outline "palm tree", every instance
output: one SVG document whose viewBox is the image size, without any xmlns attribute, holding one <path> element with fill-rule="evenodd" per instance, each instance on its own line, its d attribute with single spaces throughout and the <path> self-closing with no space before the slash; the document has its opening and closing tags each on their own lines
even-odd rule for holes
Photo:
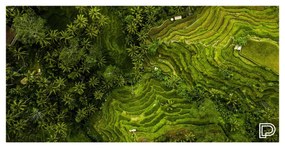
<svg viewBox="0 0 285 148">
<path fill-rule="evenodd" d="M 185 142 L 194 142 L 195 140 L 195 135 L 191 132 L 189 132 L 185 134 Z"/>
<path fill-rule="evenodd" d="M 42 37 L 38 39 L 37 38 L 36 43 L 38 43 L 42 48 L 46 47 L 51 44 L 49 41 L 47 37 Z"/>
<path fill-rule="evenodd" d="M 92 20 L 99 19 L 101 15 L 100 10 L 98 7 L 92 7 L 89 9 L 89 13 L 88 13 Z"/>
<path fill-rule="evenodd" d="M 12 83 L 14 79 L 14 77 L 20 76 L 20 74 L 18 72 L 14 71 L 11 65 L 7 63 L 6 66 L 6 81 L 11 80 Z"/>
<path fill-rule="evenodd" d="M 142 76 L 142 72 L 138 71 L 140 70 L 135 70 L 134 72 L 135 76 L 134 74 L 134 80 L 137 82 Z"/>
<path fill-rule="evenodd" d="M 71 69 L 71 67 L 66 65 L 61 62 L 59 64 L 59 68 L 62 69 L 63 72 L 67 72 L 67 73 L 71 72 L 72 67 Z"/>
<path fill-rule="evenodd" d="M 48 128 L 48 132 L 50 133 L 49 135 L 51 136 L 47 139 L 50 141 L 54 141 L 52 142 L 59 141 L 64 141 L 67 135 L 67 125 L 63 122 L 58 122 L 60 123 L 50 125 Z"/>
<path fill-rule="evenodd" d="M 98 21 L 99 26 L 101 27 L 107 24 L 108 20 L 107 16 L 101 15 Z"/>
<path fill-rule="evenodd" d="M 48 37 L 46 38 L 52 42 L 54 42 L 58 40 L 60 35 L 61 34 L 57 31 L 59 30 L 52 30 L 48 32 Z"/>
<path fill-rule="evenodd" d="M 77 114 L 75 120 L 77 123 L 81 122 L 85 117 L 86 119 L 86 117 L 88 114 L 87 110 L 85 109 L 87 108 L 81 108 L 83 109 L 79 109 L 77 112 Z"/>
<path fill-rule="evenodd" d="M 26 106 L 26 101 L 25 101 L 22 99 L 21 99 L 18 101 L 15 99 L 12 104 L 11 107 L 11 111 L 17 112 L 21 112 L 25 110 L 26 110 L 27 104 Z"/>
<path fill-rule="evenodd" d="M 66 111 L 64 111 L 66 110 L 62 111 L 58 114 L 57 115 L 55 118 L 57 121 L 57 122 L 64 121 L 64 120 L 66 116 Z"/>
<path fill-rule="evenodd" d="M 144 60 L 143 55 L 141 52 L 139 52 L 133 56 L 132 57 L 132 62 L 137 63 L 135 62 L 139 63 L 143 63 Z M 140 48 L 139 47 L 139 49 L 140 49 Z"/>
<path fill-rule="evenodd" d="M 44 112 L 46 116 L 48 116 L 52 117 L 56 115 L 58 111 L 58 107 L 57 103 L 53 103 L 53 104 L 49 102 L 44 109 L 44 111 L 42 112 Z M 51 121 L 54 119 L 50 118 L 46 120 L 49 122 L 53 122 Z"/>
<path fill-rule="evenodd" d="M 66 93 L 63 98 L 64 105 L 66 105 L 70 108 L 68 109 L 74 109 L 75 105 L 74 107 L 74 100 L 71 94 L 70 93 Z"/>
<path fill-rule="evenodd" d="M 133 57 L 139 53 L 139 47 L 134 45 L 131 45 L 131 47 L 126 49 L 128 53 L 129 56 L 132 57 Z"/>
<path fill-rule="evenodd" d="M 230 107 L 235 110 L 236 110 L 238 104 L 238 100 L 235 95 L 234 96 L 232 92 L 231 94 L 230 92 L 229 97 L 226 98 L 227 102 L 226 104 L 230 106 L 228 107 Z"/>
<path fill-rule="evenodd" d="M 147 45 L 143 43 L 144 44 L 140 44 L 140 52 L 142 56 L 145 56 L 146 55 L 147 57 L 148 49 Z"/>
<path fill-rule="evenodd" d="M 94 76 L 92 77 L 91 77 L 88 84 L 93 87 L 98 85 L 99 83 L 99 79 Z"/>
<path fill-rule="evenodd" d="M 157 22 L 157 17 L 155 13 L 151 13 L 147 15 L 147 22 L 146 26 L 145 24 L 146 28 L 150 28 L 151 26 L 152 25 Z"/>
<path fill-rule="evenodd" d="M 82 6 L 75 6 L 75 7 L 78 11 L 81 15 L 82 14 L 86 12 L 88 10 L 86 8 L 88 7 Z"/>
<path fill-rule="evenodd" d="M 36 101 L 37 105 L 38 106 L 41 108 L 45 107 L 47 103 L 47 97 L 45 94 L 45 97 L 39 98 L 38 97 Z"/>
<path fill-rule="evenodd" d="M 113 81 L 103 81 L 103 87 L 106 91 L 107 90 L 111 89 L 114 85 Z"/>
<path fill-rule="evenodd" d="M 75 26 L 72 22 L 71 24 L 68 24 L 67 27 L 67 33 L 68 31 L 71 35 L 75 36 L 77 29 L 76 24 Z"/>
<path fill-rule="evenodd" d="M 134 65 L 133 69 L 136 71 L 138 71 L 143 68 L 143 63 L 139 60 L 135 60 L 134 62 L 133 60 L 133 65 Z"/>
<path fill-rule="evenodd" d="M 138 29 L 137 23 L 136 25 L 135 22 L 130 22 L 132 23 L 127 24 L 127 30 L 129 34 L 136 34 Z"/>
<path fill-rule="evenodd" d="M 46 98 L 46 90 L 44 87 L 43 89 L 40 89 L 36 90 L 36 94 L 35 92 L 37 99 Z"/>
<path fill-rule="evenodd" d="M 104 94 L 104 93 L 100 91 L 102 90 L 96 90 L 94 93 L 94 95 L 95 99 L 100 100 L 101 100 Z"/>
<path fill-rule="evenodd" d="M 84 38 L 81 43 L 82 47 L 85 49 L 89 49 L 91 47 L 91 43 L 88 38 Z"/>
<path fill-rule="evenodd" d="M 70 32 L 66 31 L 61 31 L 60 34 L 61 35 L 60 38 L 62 41 L 63 39 L 65 43 L 72 38 L 72 34 L 71 36 Z"/>
<path fill-rule="evenodd" d="M 145 43 L 148 37 L 148 35 L 146 31 L 143 30 L 137 33 L 138 37 L 138 39 L 141 43 Z"/>
<path fill-rule="evenodd" d="M 131 7 L 129 8 L 132 15 L 141 14 L 143 10 L 143 7 L 137 6 L 133 6 L 135 7 Z"/>
<path fill-rule="evenodd" d="M 19 133 L 23 133 L 20 131 L 22 131 L 26 128 L 27 124 L 27 120 L 25 119 L 21 119 L 16 121 L 15 122 L 12 126 L 12 128 L 11 126 L 13 133 L 14 131 L 14 134 L 18 135 Z"/>
<path fill-rule="evenodd" d="M 39 109 L 35 108 L 32 109 L 31 117 L 32 121 L 37 121 L 42 119 L 44 115 L 43 114 L 40 110 L 39 112 Z"/>
<path fill-rule="evenodd" d="M 56 132 L 59 136 L 60 134 L 60 139 L 65 139 L 65 138 L 67 135 L 67 125 L 63 122 L 59 122 L 61 123 L 57 123 L 55 127 L 55 134 Z"/>
<path fill-rule="evenodd" d="M 97 64 L 99 68 L 101 68 L 105 66 L 106 62 L 106 61 L 104 56 L 98 56 L 97 59 Z"/>
<path fill-rule="evenodd" d="M 128 34 L 125 36 L 126 45 L 130 46 L 134 44 L 134 43 L 132 35 Z"/>
<path fill-rule="evenodd" d="M 78 84 L 77 82 L 73 88 L 72 86 L 72 90 L 71 88 L 72 92 L 78 93 L 76 94 L 82 95 L 84 92 L 85 88 L 85 84 L 82 82 L 78 82 Z"/>
<path fill-rule="evenodd" d="M 65 86 L 65 79 L 60 77 L 58 77 L 54 82 L 54 87 L 59 88 L 61 88 Z"/>
<path fill-rule="evenodd" d="M 18 85 L 14 88 L 9 89 L 9 94 L 14 95 L 18 95 L 19 96 L 23 95 L 24 91 L 23 87 L 21 87 Z"/>
<path fill-rule="evenodd" d="M 27 52 L 26 51 L 22 51 L 23 48 L 21 47 L 17 48 L 13 47 L 11 47 L 7 49 L 10 49 L 13 55 L 13 57 L 14 57 L 18 60 L 22 60 L 24 63 L 24 58 L 27 54 Z"/>
<path fill-rule="evenodd" d="M 138 26 L 141 26 L 142 24 L 143 18 L 141 14 L 139 13 L 138 12 L 135 16 L 134 20 L 132 21 L 136 23 L 135 24 Z"/>
<path fill-rule="evenodd" d="M 78 70 L 74 70 L 74 71 L 69 74 L 68 73 L 68 78 L 72 79 L 73 80 L 81 76 L 80 72 Z"/>
<path fill-rule="evenodd" d="M 64 86 L 65 88 L 65 84 L 63 83 L 65 83 L 65 79 L 60 77 L 56 79 L 53 83 L 53 84 L 48 87 L 49 93 L 50 96 L 52 93 L 55 94 L 60 91 Z"/>
<path fill-rule="evenodd" d="M 167 111 L 169 111 L 173 110 L 174 101 L 170 100 L 167 100 L 167 109 L 166 107 Z"/>
<path fill-rule="evenodd" d="M 119 76 L 117 79 L 117 84 L 119 87 L 124 86 L 126 82 L 123 76 Z"/>
<path fill-rule="evenodd" d="M 90 25 L 88 27 L 87 25 L 86 33 L 90 38 L 94 38 L 98 36 L 99 32 L 99 30 L 96 26 Z"/>
<path fill-rule="evenodd" d="M 16 122 L 15 119 L 16 119 L 18 115 L 14 113 L 10 110 L 7 110 L 6 117 L 6 121 L 7 125 L 6 123 L 7 126 L 11 126 Z"/>
<path fill-rule="evenodd" d="M 50 51 L 49 53 L 48 51 L 44 57 L 45 62 L 47 62 L 50 67 L 53 67 L 55 65 L 56 61 L 53 57 L 51 53 L 50 55 Z"/>
<path fill-rule="evenodd" d="M 82 14 L 79 14 L 74 22 L 75 23 L 77 27 L 81 28 L 85 28 L 86 27 L 88 23 L 88 19 Z"/>
<path fill-rule="evenodd" d="M 97 109 L 94 105 L 89 104 L 86 108 L 88 114 L 90 114 L 94 113 Z"/>
</svg>

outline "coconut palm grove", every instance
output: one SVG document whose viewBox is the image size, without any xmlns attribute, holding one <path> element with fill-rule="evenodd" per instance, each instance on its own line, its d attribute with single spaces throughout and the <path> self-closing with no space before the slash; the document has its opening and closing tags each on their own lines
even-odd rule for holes
<svg viewBox="0 0 285 148">
<path fill-rule="evenodd" d="M 219 6 L 6 6 L 6 142 L 13 142 L 279 142 L 279 7 L 273 6 L 227 6 L 223 7 Z M 276 128 L 276 132 L 272 135 L 265 138 L 259 138 L 259 123 L 272 123 Z"/>
</svg>

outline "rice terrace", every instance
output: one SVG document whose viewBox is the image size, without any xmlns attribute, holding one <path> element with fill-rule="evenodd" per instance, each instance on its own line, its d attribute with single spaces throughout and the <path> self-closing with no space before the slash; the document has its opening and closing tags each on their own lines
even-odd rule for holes
<svg viewBox="0 0 285 148">
<path fill-rule="evenodd" d="M 7 57 L 6 72 L 6 100 L 7 104 L 6 121 L 6 136 L 7 142 L 18 142 L 23 141 L 42 142 L 279 142 L 279 7 L 269 6 L 248 7 L 228 6 L 224 7 L 216 6 L 163 6 L 89 7 L 85 6 L 67 7 L 26 7 L 7 6 L 6 11 L 6 48 Z M 259 138 L 259 123 L 272 123 L 276 128 L 275 134 L 263 139 Z"/>
</svg>

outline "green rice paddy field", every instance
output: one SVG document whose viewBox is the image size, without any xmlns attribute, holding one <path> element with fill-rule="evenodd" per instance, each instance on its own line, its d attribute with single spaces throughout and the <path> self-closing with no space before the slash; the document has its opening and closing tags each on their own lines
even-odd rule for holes
<svg viewBox="0 0 285 148">
<path fill-rule="evenodd" d="M 95 115 L 91 119 L 92 136 L 103 141 L 121 142 L 150 141 L 217 141 L 263 141 L 258 138 L 258 122 L 272 122 L 277 128 L 277 133 L 267 141 L 278 141 L 279 113 L 279 16 L 272 7 L 205 7 L 196 13 L 180 20 L 174 21 L 167 20 L 160 26 L 152 28 L 149 32 L 151 40 L 158 40 L 160 44 L 156 55 L 148 58 L 145 64 L 145 72 L 141 80 L 133 86 L 124 86 L 113 91 L 109 96 L 100 113 Z M 248 41 L 241 51 L 234 50 L 235 44 L 233 40 L 234 36 L 245 32 L 248 36 Z M 162 78 L 155 77 L 153 73 L 162 73 Z M 172 84 L 165 84 L 166 79 L 174 80 Z"/>
</svg>

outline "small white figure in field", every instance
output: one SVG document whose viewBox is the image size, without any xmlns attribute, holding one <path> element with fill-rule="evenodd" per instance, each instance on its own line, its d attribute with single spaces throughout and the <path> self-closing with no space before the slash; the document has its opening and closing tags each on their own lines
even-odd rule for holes
<svg viewBox="0 0 285 148">
<path fill-rule="evenodd" d="M 241 51 L 242 47 L 243 46 L 237 45 L 236 45 L 234 49 L 240 51 Z"/>
<path fill-rule="evenodd" d="M 175 16 L 174 19 L 177 20 L 182 19 L 182 16 Z"/>
<path fill-rule="evenodd" d="M 175 17 L 170 19 L 171 21 L 178 20 L 182 19 L 182 16 L 175 16 Z"/>
<path fill-rule="evenodd" d="M 128 131 L 130 132 L 136 132 L 136 129 L 132 129 L 130 130 Z"/>
</svg>

